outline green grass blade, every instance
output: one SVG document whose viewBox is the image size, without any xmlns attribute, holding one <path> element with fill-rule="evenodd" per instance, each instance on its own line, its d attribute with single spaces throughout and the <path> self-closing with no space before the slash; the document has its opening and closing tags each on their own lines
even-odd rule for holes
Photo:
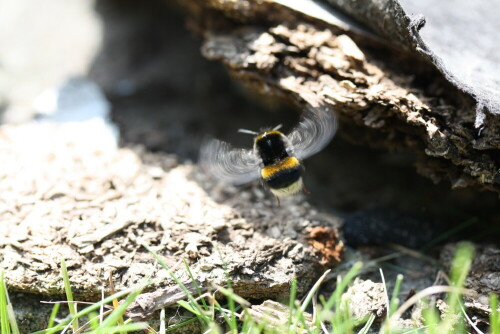
<svg viewBox="0 0 500 334">
<path fill-rule="evenodd" d="M 195 279 L 189 266 L 185 259 L 183 259 L 183 262 L 185 266 L 189 276 L 191 279 L 196 289 L 197 289 L 198 295 L 202 295 L 203 293 L 196 279 Z M 203 298 L 202 297 L 201 301 L 203 305 L 204 310 L 209 310 L 209 306 L 206 303 L 205 299 Z"/>
<path fill-rule="evenodd" d="M 232 288 L 227 289 L 231 292 L 227 297 L 228 301 L 228 304 L 230 312 L 230 320 L 228 324 L 230 328 L 230 332 L 234 334 L 238 334 L 236 315 L 235 308 L 234 293 L 232 293 Z"/>
<path fill-rule="evenodd" d="M 80 318 L 89 314 L 94 311 L 100 309 L 101 305 L 105 305 L 111 303 L 114 299 L 118 299 L 131 293 L 131 290 L 125 290 L 114 294 L 78 312 L 74 317 L 76 318 Z M 48 334 L 57 332 L 62 330 L 67 324 L 73 320 L 73 316 L 70 316 L 69 318 L 56 325 L 56 326 L 32 333 L 33 334 Z"/>
<path fill-rule="evenodd" d="M 320 315 L 322 321 L 326 320 L 330 321 L 334 332 L 337 333 L 352 333 L 353 323 L 352 317 L 346 303 L 342 303 L 342 295 L 351 281 L 357 276 L 363 265 L 361 262 L 356 262 L 346 275 L 344 279 L 342 279 L 337 275 L 337 284 L 334 292 L 326 302 L 322 299 L 323 309 Z M 332 317 L 332 309 L 335 308 L 335 310 Z"/>
<path fill-rule="evenodd" d="M 229 318 L 226 314 L 220 307 L 219 305 L 216 305 L 217 310 L 221 313 L 224 318 L 226 322 L 230 327 L 230 333 L 238 333 L 236 314 L 236 309 L 235 302 L 239 304 L 244 309 L 251 306 L 251 304 L 243 298 L 235 294 L 232 289 L 221 287 L 217 287 L 218 291 L 222 293 L 227 298 L 229 305 L 229 309 L 230 313 Z"/>
<path fill-rule="evenodd" d="M 193 317 L 186 320 L 172 325 L 167 328 L 166 329 L 167 334 L 169 332 L 176 331 L 181 328 L 186 326 L 193 322 L 198 321 L 199 321 L 197 317 Z"/>
<path fill-rule="evenodd" d="M 201 316 L 197 309 L 193 308 L 191 303 L 189 303 L 183 300 L 179 300 L 181 301 L 177 301 L 177 305 L 178 304 L 189 311 L 190 312 L 197 316 Z"/>
<path fill-rule="evenodd" d="M 70 284 L 69 277 L 67 270 L 67 267 L 64 258 L 62 258 L 61 261 L 61 270 L 63 278 L 64 285 L 67 301 L 69 301 L 68 305 L 69 311 L 71 315 L 73 318 L 73 322 L 72 326 L 74 332 L 75 331 L 79 328 L 78 322 L 78 318 L 74 316 L 77 314 L 77 307 L 75 303 L 73 303 L 74 300 Z"/>
<path fill-rule="evenodd" d="M 147 245 L 143 243 L 143 245 L 155 258 L 162 267 L 168 271 L 169 275 L 181 289 L 185 294 L 192 305 L 196 310 L 198 315 L 197 316 L 200 321 L 206 326 L 211 322 L 210 318 L 206 316 L 192 294 L 188 290 L 184 284 L 174 275 L 172 271 L 169 267 L 158 254 L 154 251 Z"/>
<path fill-rule="evenodd" d="M 145 330 L 149 327 L 147 323 L 141 322 L 140 323 L 124 324 L 123 325 L 106 327 L 102 328 L 102 324 L 101 326 L 98 330 L 99 333 L 105 334 L 110 333 L 110 334 L 115 333 L 123 333 L 136 332 Z"/>
<path fill-rule="evenodd" d="M 256 334 L 258 333 L 256 326 L 257 325 L 249 313 L 248 310 L 244 309 L 243 311 L 244 315 L 243 319 L 243 323 L 241 327 L 241 333 Z"/>
<path fill-rule="evenodd" d="M 231 297 L 234 301 L 241 305 L 246 307 L 250 307 L 251 305 L 248 301 L 241 297 L 235 294 L 232 290 L 233 289 L 227 289 L 223 287 L 218 287 L 218 291 L 225 295 L 227 298 Z"/>
<path fill-rule="evenodd" d="M 331 270 L 329 269 L 319 278 L 308 293 L 302 304 L 294 313 L 295 318 L 294 322 L 292 326 L 292 332 L 295 331 L 299 322 L 303 325 L 308 333 L 310 332 L 304 317 L 303 314 L 311 301 L 313 297 L 317 292 L 320 286 Z"/>
<path fill-rule="evenodd" d="M 230 293 L 226 295 L 228 302 L 228 307 L 230 311 L 230 315 L 228 324 L 230 328 L 230 332 L 234 334 L 237 334 L 237 324 L 235 312 L 235 305 L 234 294 L 232 288 L 232 282 L 230 276 L 228 275 L 227 264 L 223 257 L 221 251 L 220 253 L 220 249 L 217 248 L 220 258 L 221 259 L 223 268 L 226 279 L 227 291 L 230 291 Z"/>
<path fill-rule="evenodd" d="M 463 314 L 465 312 L 461 300 L 464 294 L 471 295 L 473 291 L 462 288 L 471 266 L 474 252 L 472 245 L 467 243 L 463 243 L 458 246 L 452 263 L 451 274 L 451 286 L 432 286 L 420 291 L 407 300 L 393 313 L 387 317 L 381 329 L 381 333 L 391 333 L 397 330 L 395 322 L 413 305 L 418 302 L 433 295 L 440 293 L 448 293 L 446 303 L 448 307 L 446 312 L 440 317 L 433 305 L 425 309 L 423 313 L 425 328 L 425 332 L 438 334 L 465 333 L 465 328 Z"/>
<path fill-rule="evenodd" d="M 471 243 L 462 243 L 457 246 L 456 252 L 452 263 L 450 277 L 452 286 L 461 289 L 464 284 L 471 267 L 474 254 L 474 249 Z M 461 333 L 465 332 L 463 317 L 461 317 L 462 299 L 462 294 L 456 290 L 448 294 L 446 302 L 448 306 L 448 310 L 443 321 L 441 321 L 435 333 L 447 333 L 453 330 L 456 333 Z"/>
<path fill-rule="evenodd" d="M 338 283 L 334 292 L 326 302 L 324 306 L 325 311 L 332 309 L 335 304 L 340 304 L 340 299 L 341 295 L 345 290 L 350 282 L 355 278 L 361 269 L 363 265 L 361 262 L 356 262 L 346 275 L 344 279 L 340 281 L 340 285 Z"/>
<path fill-rule="evenodd" d="M 424 324 L 427 328 L 427 333 L 430 334 L 439 334 L 437 331 L 437 327 L 440 321 L 440 317 L 438 312 L 436 308 L 432 305 L 430 305 L 425 309 L 423 310 L 422 315 L 424 319 Z"/>
<path fill-rule="evenodd" d="M 491 294 L 490 295 L 490 308 L 491 306 L 490 322 L 491 334 L 500 334 L 500 313 L 498 310 L 498 296 L 493 293 Z"/>
<path fill-rule="evenodd" d="M 10 301 L 4 277 L 4 273 L 2 270 L 1 274 L 1 278 L 0 280 L 1 284 L 1 288 L 0 289 L 3 290 L 3 298 L 6 311 L 7 317 L 7 324 L 8 330 L 11 330 L 13 334 L 19 334 L 19 331 L 14 311 L 13 307 Z M 9 325 L 10 323 L 10 327 L 9 329 Z"/>
<path fill-rule="evenodd" d="M 0 323 L 1 333 L 9 334 L 11 333 L 9 319 L 8 315 L 7 304 L 6 295 L 7 293 L 4 282 L 4 274 L 3 270 L 1 271 L 0 272 Z"/>
<path fill-rule="evenodd" d="M 308 306 L 312 299 L 314 295 L 318 290 L 320 286 L 326 277 L 330 272 L 331 271 L 330 269 L 326 271 L 325 272 L 317 281 L 311 289 L 305 299 L 300 308 L 301 311 L 304 312 Z"/>
<path fill-rule="evenodd" d="M 452 266 L 450 276 L 453 286 L 462 287 L 469 272 L 474 254 L 474 250 L 473 246 L 469 243 L 460 243 L 457 248 L 456 253 L 452 262 Z"/>
<path fill-rule="evenodd" d="M 287 323 L 287 328 L 289 328 L 292 323 L 293 316 L 295 308 L 295 304 L 297 287 L 297 279 L 294 277 L 291 282 L 290 294 L 289 307 L 289 317 Z"/>
<path fill-rule="evenodd" d="M 91 329 L 95 331 L 99 328 L 100 322 L 99 324 L 100 315 L 96 312 L 91 312 L 89 315 L 89 324 Z"/>
<path fill-rule="evenodd" d="M 390 311 L 388 315 L 389 317 L 394 313 L 398 306 L 399 302 L 398 296 L 403 279 L 403 275 L 399 274 L 398 273 L 396 280 L 391 298 L 389 305 L 389 307 Z"/>
<path fill-rule="evenodd" d="M 101 324 L 99 330 L 101 327 L 105 329 L 108 325 L 109 326 L 117 324 L 117 322 L 121 320 L 126 311 L 128 306 L 135 300 L 140 293 L 141 293 L 142 289 L 137 289 L 128 295 L 124 302 L 121 303 Z"/>
<path fill-rule="evenodd" d="M 54 326 L 55 320 L 56 317 L 59 311 L 60 307 L 60 303 L 55 303 L 53 307 L 50 315 L 48 321 L 47 328 L 50 328 Z"/>
<path fill-rule="evenodd" d="M 376 317 L 375 314 L 371 313 L 367 321 L 363 327 L 358 333 L 359 334 L 367 334 L 371 327 Z"/>
</svg>

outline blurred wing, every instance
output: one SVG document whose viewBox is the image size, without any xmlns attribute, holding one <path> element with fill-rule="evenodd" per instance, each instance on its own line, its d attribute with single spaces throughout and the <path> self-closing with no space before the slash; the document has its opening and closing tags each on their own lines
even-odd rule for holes
<svg viewBox="0 0 500 334">
<path fill-rule="evenodd" d="M 223 181 L 237 185 L 247 183 L 259 178 L 260 162 L 259 158 L 255 155 L 253 151 L 239 148 L 234 148 L 228 143 L 216 139 L 212 139 L 207 141 L 202 145 L 200 153 L 200 163 L 205 172 Z"/>
<path fill-rule="evenodd" d="M 332 139 L 337 129 L 337 119 L 335 114 L 328 108 L 321 106 L 319 107 L 309 107 L 304 114 L 298 126 L 287 136 L 290 141 L 293 154 L 300 160 L 307 158 L 323 149 Z"/>
</svg>

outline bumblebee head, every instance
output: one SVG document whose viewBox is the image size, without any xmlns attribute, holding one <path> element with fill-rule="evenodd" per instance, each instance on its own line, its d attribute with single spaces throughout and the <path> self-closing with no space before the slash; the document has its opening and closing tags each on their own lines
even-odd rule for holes
<svg viewBox="0 0 500 334">
<path fill-rule="evenodd" d="M 287 150 L 287 139 L 285 135 L 281 132 L 276 130 L 271 130 L 269 131 L 265 131 L 256 136 L 254 140 L 254 149 L 258 154 L 262 160 L 265 166 L 275 163 L 289 156 Z"/>
<path fill-rule="evenodd" d="M 261 132 L 254 137 L 254 148 L 261 143 L 272 141 L 273 142 L 277 142 L 284 141 L 286 137 L 285 136 L 282 132 L 275 130 L 266 130 Z"/>
<path fill-rule="evenodd" d="M 278 131 L 282 126 L 281 124 L 271 129 L 268 129 L 257 132 L 245 129 L 239 129 L 238 132 L 254 135 L 254 144 L 253 146 L 254 150 L 262 160 L 262 161 L 265 166 L 276 162 L 289 156 L 287 152 L 288 143 L 288 139 L 282 132 Z"/>
<path fill-rule="evenodd" d="M 280 124 L 275 127 L 271 129 L 263 129 L 259 132 L 254 131 L 246 129 L 239 129 L 238 132 L 241 133 L 249 134 L 254 136 L 254 148 L 257 141 L 263 139 L 268 136 L 277 135 L 285 136 L 282 132 L 278 131 L 282 126 L 282 124 Z"/>
</svg>

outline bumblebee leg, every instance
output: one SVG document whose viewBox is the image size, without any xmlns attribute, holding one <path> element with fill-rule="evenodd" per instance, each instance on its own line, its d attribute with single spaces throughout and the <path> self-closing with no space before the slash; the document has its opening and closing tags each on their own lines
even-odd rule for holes
<svg viewBox="0 0 500 334">
<path fill-rule="evenodd" d="M 310 195 L 311 193 L 305 186 L 303 183 L 302 189 L 305 194 Z"/>
<path fill-rule="evenodd" d="M 275 196 L 277 197 L 275 197 L 277 201 L 277 206 L 279 209 L 280 205 L 280 201 L 279 197 Z"/>
</svg>

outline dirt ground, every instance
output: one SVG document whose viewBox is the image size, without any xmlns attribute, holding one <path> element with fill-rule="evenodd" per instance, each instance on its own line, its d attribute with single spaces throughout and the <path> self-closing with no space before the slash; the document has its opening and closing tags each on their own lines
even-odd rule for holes
<svg viewBox="0 0 500 334">
<path fill-rule="evenodd" d="M 358 259 L 367 264 L 360 279 L 381 282 L 379 267 L 383 270 L 389 290 L 399 272 L 405 275 L 401 296 L 405 297 L 436 282 L 439 271 L 448 269 L 450 245 L 443 248 L 444 244 L 465 239 L 476 243 L 478 255 L 474 274 L 469 283 L 483 297 L 470 301 L 481 316 L 486 314 L 484 296 L 491 291 L 500 291 L 500 268 L 498 264 L 499 216 L 497 194 L 467 190 L 450 190 L 448 184 L 435 184 L 415 172 L 415 155 L 408 151 L 386 152 L 355 145 L 343 138 L 348 136 L 340 124 L 340 133 L 325 150 L 305 162 L 306 170 L 305 182 L 311 193 L 286 201 L 278 209 L 273 198 L 257 183 L 240 188 L 224 186 L 206 178 L 196 165 L 199 146 L 205 137 L 217 137 L 238 145 L 251 146 L 251 138 L 236 132 L 238 128 L 258 129 L 283 123 L 285 130 L 291 128 L 300 116 L 295 108 L 283 101 L 270 100 L 240 85 L 230 78 L 221 64 L 205 60 L 200 53 L 200 41 L 187 30 L 182 13 L 160 0 L 145 6 L 134 1 L 98 0 L 94 9 L 102 24 L 103 40 L 86 74 L 102 88 L 112 107 L 112 120 L 118 125 L 121 136 L 120 148 L 87 139 L 96 134 L 92 124 L 73 127 L 46 124 L 2 125 L 0 132 L 1 189 L 2 193 L 0 248 L 0 260 L 25 330 L 40 329 L 51 307 L 42 306 L 35 317 L 33 306 L 38 300 L 59 299 L 63 290 L 58 268 L 60 255 L 67 259 L 73 286 L 79 299 L 97 300 L 111 271 L 117 290 L 136 284 L 147 276 L 164 279 L 166 274 L 142 245 L 147 244 L 164 256 L 168 264 L 179 269 L 179 276 L 188 281 L 178 259 L 188 258 L 198 281 L 225 284 L 225 269 L 235 282 L 235 288 L 243 297 L 260 301 L 286 295 L 291 277 L 300 276 L 300 294 L 306 291 L 327 265 L 336 264 L 332 276 L 344 273 Z M 336 229 L 340 235 L 334 245 L 342 256 L 340 265 L 315 247 L 308 236 L 317 227 Z M 374 295 L 371 311 L 383 315 Z M 377 290 L 379 286 L 364 283 L 360 291 Z M 158 284 L 150 287 L 150 291 L 170 285 Z M 325 286 L 325 294 L 336 280 L 332 279 Z M 35 138 L 36 142 L 27 142 L 22 138 Z"/>
</svg>

